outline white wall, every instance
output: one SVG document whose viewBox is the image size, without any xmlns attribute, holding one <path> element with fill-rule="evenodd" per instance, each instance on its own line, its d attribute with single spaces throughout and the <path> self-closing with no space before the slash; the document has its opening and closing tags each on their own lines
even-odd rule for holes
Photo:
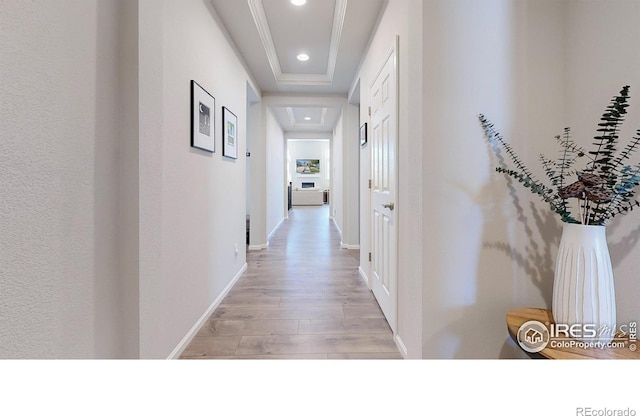
<svg viewBox="0 0 640 416">
<path fill-rule="evenodd" d="M 331 142 L 331 157 L 332 161 L 331 168 L 331 193 L 333 196 L 330 201 L 330 216 L 339 230 L 342 238 L 342 231 L 344 227 L 344 213 L 343 209 L 344 201 L 344 153 L 343 149 L 344 139 L 344 125 L 345 121 L 343 116 L 341 116 L 335 126 L 333 138 Z"/>
<path fill-rule="evenodd" d="M 640 16 L 640 2 L 634 0 L 612 1 L 573 1 L 567 1 L 565 89 L 566 93 L 567 125 L 572 127 L 574 139 L 588 148 L 592 149 L 591 138 L 596 135 L 597 123 L 612 97 L 618 94 L 622 86 L 630 85 L 630 110 L 620 136 L 621 149 L 640 127 L 640 49 L 638 45 L 640 30 L 638 23 Z M 608 228 L 609 247 L 614 267 L 614 275 L 616 290 L 618 323 L 627 323 L 640 317 L 640 283 L 637 272 L 640 253 L 637 236 L 640 231 L 640 212 L 633 212 L 624 216 L 616 216 Z M 640 159 L 640 154 L 636 153 L 630 162 L 637 163 Z"/>
<path fill-rule="evenodd" d="M 136 22 L 135 6 L 120 1 L 25 2 L 9 0 L 0 3 L 0 144 L 0 186 L 3 197 L 0 206 L 0 282 L 0 358 L 58 358 L 129 357 L 137 354 L 137 312 L 124 293 L 138 282 L 128 274 L 135 266 L 128 258 L 120 262 L 123 234 L 135 242 L 136 232 L 126 230 L 136 203 L 124 200 L 135 187 L 120 187 L 120 182 L 135 174 L 136 164 L 129 165 L 125 149 L 136 159 L 136 144 L 129 145 L 124 137 L 136 130 L 137 120 L 125 114 L 123 108 L 135 107 L 137 63 L 123 60 L 135 51 L 135 36 L 131 38 Z M 122 13 L 128 13 L 127 19 L 118 21 Z"/>
<path fill-rule="evenodd" d="M 249 121 L 251 125 L 249 133 L 251 136 L 250 142 L 252 155 L 250 159 L 251 167 L 250 192 L 251 205 L 250 210 L 250 242 L 249 249 L 253 250 L 267 248 L 266 215 L 266 195 L 267 183 L 266 179 L 267 159 L 267 150 L 265 136 L 265 129 L 266 107 L 259 102 L 250 105 L 250 114 Z"/>
<path fill-rule="evenodd" d="M 265 126 L 266 134 L 265 138 L 266 144 L 266 204 L 264 208 L 266 211 L 266 235 L 269 236 L 280 224 L 284 220 L 287 205 L 286 200 L 286 176 L 285 153 L 285 143 L 283 130 L 270 110 L 266 110 L 266 115 Z"/>
<path fill-rule="evenodd" d="M 564 8 L 561 1 L 495 1 L 490 8 L 484 3 L 465 0 L 431 2 L 432 7 L 424 9 L 424 143 L 423 152 L 425 181 L 423 191 L 424 222 L 423 357 L 456 358 L 484 357 L 492 358 L 513 356 L 505 327 L 505 313 L 516 307 L 548 307 L 550 303 L 555 252 L 560 234 L 560 223 L 542 202 L 517 183 L 511 189 L 504 177 L 493 172 L 497 162 L 491 155 L 477 120 L 477 114 L 482 113 L 492 120 L 533 171 L 540 173 L 538 154 L 544 153 L 554 157 L 557 151 L 554 136 L 562 132 L 564 123 L 563 110 Z"/>
<path fill-rule="evenodd" d="M 199 319 L 245 265 L 245 174 L 245 130 L 239 127 L 239 146 L 237 159 L 223 158 L 221 146 L 221 107 L 226 106 L 237 115 L 239 126 L 243 126 L 246 119 L 246 85 L 249 77 L 215 21 L 211 4 L 198 0 L 176 2 L 169 1 L 143 0 L 140 4 L 140 237 L 140 356 L 146 358 L 161 358 L 169 356 Z M 190 147 L 190 82 L 193 78 L 215 97 L 216 153 L 210 153 Z"/>
<path fill-rule="evenodd" d="M 360 123 L 359 106 L 349 104 L 346 108 L 346 112 L 345 139 L 343 145 L 343 149 L 344 176 L 343 180 L 344 186 L 344 210 L 345 226 L 343 229 L 343 247 L 350 249 L 359 249 L 360 232 L 359 203 L 359 188 L 360 150 L 359 131 Z"/>
<path fill-rule="evenodd" d="M 119 119 L 113 124 L 104 124 L 104 130 L 113 131 L 116 127 L 120 136 L 115 159 L 103 163 L 102 172 L 96 172 L 96 178 L 105 178 L 104 170 L 113 171 L 118 170 L 117 218 L 118 228 L 117 240 L 110 243 L 117 248 L 118 262 L 118 277 L 104 275 L 99 277 L 100 285 L 111 285 L 111 296 L 97 295 L 95 308 L 117 311 L 118 320 L 109 326 L 104 319 L 96 321 L 97 326 L 111 328 L 110 332 L 101 331 L 96 341 L 96 357 L 134 358 L 139 356 L 139 174 L 139 106 L 138 92 L 139 80 L 138 51 L 138 3 L 125 0 L 117 0 L 117 9 L 107 5 L 114 3 L 107 0 L 99 2 L 99 26 L 104 28 L 105 18 L 100 16 L 100 9 L 111 8 L 111 23 L 117 22 L 117 26 L 111 26 L 108 33 L 115 31 L 118 36 L 118 52 L 119 74 L 111 82 L 119 84 L 117 104 Z M 100 47 L 97 69 L 98 73 L 104 68 L 108 68 L 111 57 Z M 97 183 L 102 200 L 97 202 L 97 207 L 107 206 L 105 187 L 102 183 Z M 113 229 L 110 220 L 104 221 L 105 215 L 96 209 L 96 218 L 102 218 L 104 230 Z M 110 260 L 102 255 L 104 249 L 96 247 L 98 261 L 103 261 L 105 265 Z M 98 94 L 108 96 L 109 84 L 101 83 L 102 87 Z M 104 345 L 117 347 L 110 351 L 102 349 Z M 97 153 L 102 154 L 104 149 L 98 144 Z M 96 158 L 96 169 L 100 166 Z M 97 143 L 104 143 L 100 137 Z M 99 115 L 103 111 L 98 109 Z"/>
<path fill-rule="evenodd" d="M 197 0 L 181 2 L 146 0 L 137 2 L 101 0 L 33 3 L 2 1 L 0 40 L 3 52 L 0 60 L 2 161 L 0 169 L 3 195 L 0 250 L 2 281 L 7 282 L 0 294 L 1 337 L 0 357 L 93 358 L 125 357 L 164 358 L 174 352 L 192 328 L 245 265 L 245 132 L 239 128 L 240 147 L 237 160 L 222 158 L 219 134 L 214 155 L 190 147 L 190 79 L 195 79 L 216 97 L 216 135 L 220 129 L 222 104 L 235 112 L 242 127 L 246 119 L 246 88 L 249 77 L 218 26 L 210 3 Z"/>
<path fill-rule="evenodd" d="M 344 104 L 341 116 L 335 128 L 333 141 L 331 147 L 333 163 L 332 171 L 334 175 L 332 179 L 331 210 L 333 218 L 341 233 L 341 247 L 348 249 L 359 249 L 359 188 L 359 107 L 351 104 Z"/>
<path fill-rule="evenodd" d="M 294 188 L 301 187 L 301 182 L 314 182 L 318 188 L 329 189 L 330 185 L 330 171 L 332 164 L 330 156 L 330 140 L 326 139 L 288 139 L 287 144 L 288 153 L 291 158 L 288 169 L 288 175 L 291 179 Z M 295 168 L 296 159 L 319 159 L 321 164 L 321 173 L 317 174 L 297 174 Z"/>
</svg>

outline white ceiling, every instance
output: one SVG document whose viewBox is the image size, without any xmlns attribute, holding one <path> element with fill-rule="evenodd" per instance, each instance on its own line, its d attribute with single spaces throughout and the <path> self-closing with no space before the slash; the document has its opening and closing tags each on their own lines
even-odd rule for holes
<svg viewBox="0 0 640 416">
<path fill-rule="evenodd" d="M 332 132 L 340 113 L 340 105 L 325 97 L 339 95 L 346 98 L 367 45 L 387 0 L 308 0 L 304 6 L 293 5 L 289 0 L 210 0 L 232 41 L 243 58 L 264 96 L 279 96 L 278 105 L 269 105 L 286 132 Z M 300 62 L 295 57 L 303 52 L 311 57 L 307 62 Z M 300 97 L 305 97 L 305 105 L 300 105 Z M 290 103 L 283 97 L 292 96 Z M 308 97 L 318 97 L 314 101 Z"/>
</svg>

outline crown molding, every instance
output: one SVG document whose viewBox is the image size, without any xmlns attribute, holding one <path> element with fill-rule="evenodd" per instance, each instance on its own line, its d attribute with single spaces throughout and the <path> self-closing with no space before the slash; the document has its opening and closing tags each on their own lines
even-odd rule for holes
<svg viewBox="0 0 640 416">
<path fill-rule="evenodd" d="M 336 3 L 334 17 L 331 40 L 327 71 L 327 76 L 332 80 L 334 76 L 340 42 L 347 10 L 347 6 L 348 0 L 336 0 Z"/>
<path fill-rule="evenodd" d="M 248 4 L 275 79 L 281 85 L 329 86 L 332 84 L 337 60 L 338 51 L 343 29 L 347 8 L 348 0 L 336 0 L 332 32 L 330 43 L 330 47 L 326 73 L 322 74 L 313 74 L 283 73 L 279 61 L 271 32 L 265 12 L 262 0 L 248 0 Z"/>
</svg>

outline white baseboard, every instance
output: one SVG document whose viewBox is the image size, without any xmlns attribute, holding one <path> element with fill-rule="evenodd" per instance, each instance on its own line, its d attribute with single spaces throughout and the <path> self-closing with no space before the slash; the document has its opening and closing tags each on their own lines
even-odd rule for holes
<svg viewBox="0 0 640 416">
<path fill-rule="evenodd" d="M 249 245 L 248 248 L 249 251 L 259 251 L 265 249 L 267 249 L 269 245 L 268 241 L 266 244 L 258 245 Z"/>
<path fill-rule="evenodd" d="M 360 246 L 358 245 L 351 245 L 345 244 L 341 242 L 341 247 L 342 249 L 355 250 L 359 250 L 360 248 Z"/>
<path fill-rule="evenodd" d="M 370 284 L 369 283 L 369 279 L 368 277 L 362 268 L 363 267 L 359 267 L 358 270 L 361 277 L 369 289 L 371 288 Z"/>
<path fill-rule="evenodd" d="M 341 229 L 338 225 L 334 217 L 330 217 L 331 220 L 335 226 L 338 232 L 339 232 L 340 238 L 342 241 L 342 236 L 343 234 Z"/>
<path fill-rule="evenodd" d="M 236 275 L 207 309 L 181 341 L 167 358 L 168 359 L 177 359 L 182 353 L 200 330 L 214 311 L 219 305 L 244 272 L 247 270 L 247 264 L 246 262 Z"/>
<path fill-rule="evenodd" d="M 267 237 L 267 241 L 265 244 L 251 245 L 248 246 L 248 250 L 251 251 L 259 251 L 265 249 L 267 249 L 269 245 L 269 241 L 268 241 L 284 222 L 287 219 L 283 217 L 278 224 L 269 234 Z"/>
<path fill-rule="evenodd" d="M 284 216 L 280 221 L 273 229 L 269 234 L 267 237 L 267 240 L 269 240 L 272 236 L 284 222 L 285 220 Z"/>
<path fill-rule="evenodd" d="M 404 359 L 406 359 L 408 355 L 406 346 L 404 344 L 399 335 L 395 334 L 394 336 L 394 340 L 400 352 Z"/>
</svg>

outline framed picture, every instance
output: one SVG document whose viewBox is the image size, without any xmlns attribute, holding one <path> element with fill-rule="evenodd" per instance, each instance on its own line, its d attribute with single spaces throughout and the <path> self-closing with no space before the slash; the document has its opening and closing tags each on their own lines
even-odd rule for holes
<svg viewBox="0 0 640 416">
<path fill-rule="evenodd" d="M 210 152 L 215 152 L 215 98 L 210 94 L 196 82 L 192 79 L 191 84 L 191 146 L 197 148 Z"/>
<path fill-rule="evenodd" d="M 238 149 L 237 117 L 227 108 L 223 106 L 223 156 L 237 159 Z"/>
<path fill-rule="evenodd" d="M 296 159 L 296 174 L 320 174 L 320 159 Z"/>
<path fill-rule="evenodd" d="M 362 146 L 366 144 L 367 142 L 367 123 L 365 122 L 360 128 L 360 145 Z"/>
</svg>

